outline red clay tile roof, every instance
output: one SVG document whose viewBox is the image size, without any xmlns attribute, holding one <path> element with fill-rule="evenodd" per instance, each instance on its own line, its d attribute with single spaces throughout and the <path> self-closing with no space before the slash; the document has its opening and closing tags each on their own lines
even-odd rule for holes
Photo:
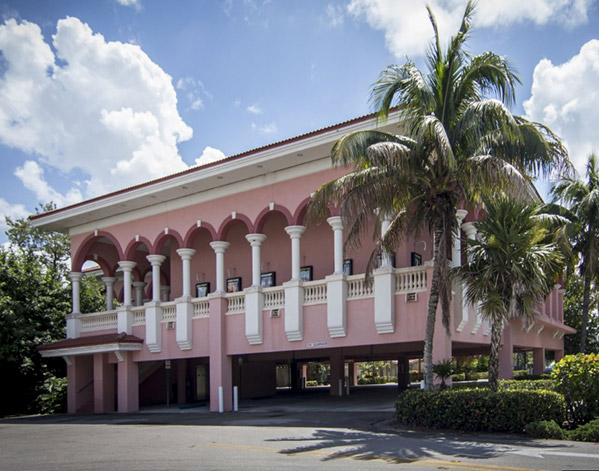
<svg viewBox="0 0 599 471">
<path fill-rule="evenodd" d="M 55 342 L 37 347 L 38 351 L 52 350 L 88 346 L 121 343 L 143 343 L 143 340 L 135 336 L 124 333 L 113 334 L 105 334 L 82 337 L 70 339 L 65 339 Z"/>
</svg>

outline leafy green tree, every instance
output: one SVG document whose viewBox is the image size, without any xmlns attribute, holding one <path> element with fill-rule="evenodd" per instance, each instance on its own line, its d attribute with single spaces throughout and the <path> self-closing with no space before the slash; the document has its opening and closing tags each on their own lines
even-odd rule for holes
<svg viewBox="0 0 599 471">
<path fill-rule="evenodd" d="M 585 353 L 587 345 L 587 332 L 589 320 L 589 309 L 591 298 L 591 290 L 599 281 L 599 164 L 595 155 L 591 154 L 588 158 L 586 169 L 586 181 L 582 181 L 577 175 L 571 176 L 563 176 L 553 187 L 551 191 L 554 198 L 564 204 L 568 210 L 566 214 L 570 221 L 567 233 L 571 241 L 573 252 L 579 256 L 578 271 L 584 282 L 582 305 L 581 306 L 580 339 L 579 352 Z"/>
<path fill-rule="evenodd" d="M 514 101 L 515 85 L 520 82 L 509 62 L 491 51 L 472 58 L 464 48 L 470 35 L 473 2 L 468 2 L 460 28 L 444 50 L 432 10 L 428 9 L 434 36 L 428 56 L 428 72 L 423 74 L 410 60 L 401 66 L 391 66 L 382 71 L 372 90 L 372 103 L 382 119 L 387 119 L 391 110 L 397 108 L 401 128 L 408 136 L 400 136 L 375 130 L 348 134 L 337 142 L 331 151 L 332 165 L 349 167 L 352 172 L 322 186 L 313 197 L 309 211 L 310 218 L 317 219 L 325 216 L 330 205 L 340 206 L 344 224 L 348 227 L 346 246 L 357 246 L 374 211 L 391 218 L 391 224 L 383 235 L 378 222 L 374 232 L 377 242 L 368 266 L 369 274 L 374 265 L 375 255 L 383 250 L 394 251 L 403 239 L 426 229 L 434 238 L 434 267 L 429 298 L 424 347 L 425 388 L 431 389 L 433 384 L 432 346 L 437 308 L 441 303 L 444 325 L 448 330 L 451 292 L 448 258 L 453 235 L 458 231 L 456 212 L 460 204 L 477 205 L 481 196 L 503 190 L 523 193 L 532 192 L 531 177 L 570 169 L 567 153 L 558 138 L 546 127 L 511 114 L 508 108 Z"/>
<path fill-rule="evenodd" d="M 547 216 L 538 204 L 519 201 L 506 197 L 500 197 L 493 200 L 485 200 L 485 217 L 475 223 L 478 233 L 478 240 L 467 240 L 468 263 L 454 270 L 466 286 L 466 297 L 469 303 L 480 306 L 481 315 L 492 323 L 489 363 L 489 383 L 492 390 L 497 391 L 498 386 L 499 354 L 502 333 L 506 324 L 513 318 L 521 318 L 524 325 L 533 321 L 537 305 L 552 289 L 563 267 L 563 257 L 555 243 L 547 243 L 550 227 Z"/>
<path fill-rule="evenodd" d="M 69 268 L 69 239 L 66 235 L 46 232 L 32 227 L 27 220 L 12 220 L 7 217 L 9 247 L 0 247 L 0 373 L 4 385 L 0 394 L 0 415 L 29 412 L 48 412 L 54 410 L 56 397 L 64 392 L 65 365 L 62 359 L 42 359 L 37 351 L 38 346 L 65 338 L 65 315 L 71 311 L 71 289 L 67 275 Z M 102 310 L 103 297 L 97 280 L 85 276 L 82 280 L 82 312 Z M 42 210 L 53 208 L 49 205 Z"/>
<path fill-rule="evenodd" d="M 579 333 L 581 328 L 584 296 L 584 283 L 583 278 L 573 271 L 569 271 L 564 278 L 564 323 L 576 329 L 578 333 L 564 336 L 564 350 L 566 355 L 578 353 L 580 348 L 580 337 Z M 593 283 L 589 296 L 589 301 L 586 342 L 586 351 L 589 353 L 599 353 L 599 316 L 596 291 Z"/>
</svg>

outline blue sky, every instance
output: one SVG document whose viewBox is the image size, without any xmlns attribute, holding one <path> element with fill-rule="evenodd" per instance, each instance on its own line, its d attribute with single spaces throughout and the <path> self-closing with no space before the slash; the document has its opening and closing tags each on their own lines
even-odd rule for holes
<svg viewBox="0 0 599 471">
<path fill-rule="evenodd" d="M 369 113 L 368 92 L 382 68 L 410 57 L 420 66 L 432 32 L 422 0 L 351 0 L 332 2 L 309 0 L 179 0 L 172 2 L 154 0 L 26 1 L 0 2 L 0 162 L 0 231 L 5 215 L 24 218 L 40 203 L 50 201 L 66 205 L 179 170 Z M 513 60 L 522 81 L 513 111 L 548 125 L 563 138 L 577 167 L 582 170 L 587 153 L 599 148 L 599 0 L 479 0 L 470 47 L 473 55 L 490 49 Z M 466 0 L 431 0 L 442 34 L 446 37 L 456 29 Z"/>
</svg>

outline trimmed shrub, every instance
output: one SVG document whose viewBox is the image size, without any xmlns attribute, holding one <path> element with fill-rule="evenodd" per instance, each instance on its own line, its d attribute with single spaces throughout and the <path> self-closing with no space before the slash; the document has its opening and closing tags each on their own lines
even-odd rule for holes
<svg viewBox="0 0 599 471">
<path fill-rule="evenodd" d="M 466 380 L 475 380 L 488 379 L 488 371 L 471 371 L 473 372 L 468 372 L 465 374 Z"/>
<path fill-rule="evenodd" d="M 535 438 L 559 439 L 561 440 L 566 439 L 566 433 L 553 419 L 548 421 L 539 421 L 530 423 L 525 426 L 525 430 L 527 434 Z"/>
<path fill-rule="evenodd" d="M 599 442 L 599 419 L 595 419 L 585 424 L 580 426 L 574 430 L 567 432 L 567 438 L 571 440 L 580 441 L 595 442 Z"/>
<path fill-rule="evenodd" d="M 465 377 L 466 377 L 465 373 L 453 373 L 452 376 L 452 381 L 456 382 L 459 381 L 465 381 Z"/>
<path fill-rule="evenodd" d="M 555 382 L 555 390 L 563 394 L 566 402 L 568 418 L 573 424 L 584 424 L 595 418 L 599 417 L 599 354 L 578 354 L 564 357 L 555 366 L 552 373 L 552 378 Z"/>
<path fill-rule="evenodd" d="M 430 428 L 443 428 L 470 431 L 522 432 L 527 424 L 540 420 L 553 420 L 559 423 L 563 423 L 565 411 L 564 399 L 560 394 L 550 391 L 499 391 L 494 393 L 485 388 L 463 389 L 425 392 L 420 390 L 408 390 L 401 394 L 396 401 L 396 409 L 399 422 L 407 425 L 422 426 Z"/>
<path fill-rule="evenodd" d="M 538 380 L 499 380 L 499 388 L 503 390 L 554 390 L 555 383 L 551 380 L 536 379 Z"/>
</svg>

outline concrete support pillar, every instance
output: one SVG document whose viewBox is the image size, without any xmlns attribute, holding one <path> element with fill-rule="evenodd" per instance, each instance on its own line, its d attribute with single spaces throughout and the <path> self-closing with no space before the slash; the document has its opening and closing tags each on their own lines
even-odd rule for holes
<svg viewBox="0 0 599 471">
<path fill-rule="evenodd" d="M 505 328 L 502 335 L 502 343 L 499 355 L 499 379 L 513 379 L 513 343 L 511 333 L 511 327 L 508 323 Z"/>
<path fill-rule="evenodd" d="M 288 341 L 301 341 L 303 338 L 303 315 L 304 293 L 304 289 L 300 280 L 292 280 L 283 284 L 285 292 L 284 326 Z"/>
<path fill-rule="evenodd" d="M 210 410 L 213 412 L 219 412 L 219 388 L 222 388 L 222 407 L 225 412 L 232 410 L 232 366 L 231 357 L 226 354 L 226 342 L 225 315 L 227 308 L 227 301 L 223 293 L 213 293 L 209 295 L 210 311 L 209 324 L 210 344 L 209 367 L 210 389 Z"/>
<path fill-rule="evenodd" d="M 409 387 L 411 382 L 410 380 L 409 367 L 409 358 L 406 356 L 400 356 L 398 359 L 398 367 L 397 372 L 398 386 L 399 390 L 403 390 Z"/>
<path fill-rule="evenodd" d="M 186 381 L 187 359 L 176 359 L 177 377 L 177 402 L 179 405 L 186 404 Z"/>
<path fill-rule="evenodd" d="M 114 382 L 114 365 L 108 362 L 108 354 L 102 353 L 97 353 L 93 355 L 93 370 L 94 410 L 95 413 L 109 413 L 115 411 Z"/>
<path fill-rule="evenodd" d="M 261 286 L 260 274 L 261 276 L 261 247 L 262 243 L 266 240 L 267 236 L 265 234 L 254 233 L 245 235 L 247 241 L 250 243 L 252 252 L 252 286 Z"/>
<path fill-rule="evenodd" d="M 302 363 L 301 366 L 301 387 L 303 390 L 306 386 L 307 378 L 307 370 L 308 366 L 307 363 Z"/>
<path fill-rule="evenodd" d="M 150 263 L 152 267 L 152 302 L 161 302 L 161 294 L 160 290 L 161 280 L 160 268 L 162 263 L 166 260 L 166 256 L 155 254 L 146 256 L 146 258 Z"/>
<path fill-rule="evenodd" d="M 258 345 L 263 343 L 263 320 L 264 298 L 264 294 L 261 286 L 251 286 L 245 290 L 245 331 L 247 340 L 250 345 Z"/>
<path fill-rule="evenodd" d="M 133 352 L 122 352 L 117 365 L 118 389 L 118 413 L 124 413 L 139 412 L 139 383 L 138 364 L 133 361 Z"/>
<path fill-rule="evenodd" d="M 142 306 L 143 304 L 143 290 L 146 285 L 147 284 L 143 281 L 136 281 L 132 283 L 132 284 L 135 290 L 135 305 L 138 306 Z"/>
<path fill-rule="evenodd" d="M 80 283 L 82 276 L 83 278 L 83 273 L 79 272 L 69 272 L 69 278 L 71 279 L 72 287 L 72 314 L 80 314 Z"/>
<path fill-rule="evenodd" d="M 306 226 L 297 225 L 284 227 L 286 232 L 287 232 L 291 239 L 292 257 L 291 263 L 292 269 L 292 281 L 300 280 L 300 241 L 301 237 L 306 230 Z"/>
<path fill-rule="evenodd" d="M 334 232 L 334 274 L 343 274 L 343 224 L 340 216 L 335 216 L 327 219 L 327 221 L 333 230 Z"/>
<path fill-rule="evenodd" d="M 93 357 L 90 355 L 82 355 L 80 356 L 70 356 L 67 365 L 67 411 L 69 414 L 82 413 L 91 413 L 94 411 L 93 362 Z"/>
<path fill-rule="evenodd" d="M 459 301 L 457 300 L 458 296 L 456 294 L 456 304 L 454 304 L 454 324 L 456 331 L 461 332 L 465 327 L 470 318 L 469 311 L 472 311 L 472 316 L 473 320 L 471 326 L 471 333 L 475 334 L 480 327 L 482 320 L 478 312 L 478 307 L 469 305 L 466 300 L 466 288 L 465 284 L 462 284 L 461 289 L 456 289 L 456 293 L 459 292 Z M 475 240 L 477 231 L 474 223 L 470 222 L 461 225 L 463 231 L 467 238 L 471 240 Z"/>
<path fill-rule="evenodd" d="M 123 306 L 128 307 L 132 306 L 132 272 L 133 268 L 137 265 L 136 262 L 130 261 L 119 261 L 118 264 L 123 274 Z"/>
<path fill-rule="evenodd" d="M 545 369 L 545 348 L 533 348 L 533 375 L 540 375 L 544 373 Z"/>
<path fill-rule="evenodd" d="M 113 310 L 114 306 L 114 285 L 116 281 L 116 277 L 102 277 L 101 280 L 105 284 L 106 294 L 106 298 L 105 305 L 107 311 Z"/>
<path fill-rule="evenodd" d="M 344 358 L 341 352 L 333 352 L 330 357 L 330 396 L 342 396 L 344 393 L 344 382 L 343 384 L 344 376 Z M 341 390 L 340 387 L 340 382 L 341 384 Z"/>
<path fill-rule="evenodd" d="M 384 249 L 381 258 L 381 268 L 390 267 L 392 266 L 390 254 Z M 391 221 L 388 215 L 383 215 L 381 223 L 381 238 L 385 234 L 389 227 L 391 223 Z"/>
<path fill-rule="evenodd" d="M 355 362 L 355 361 L 352 360 L 348 362 L 348 376 L 350 384 L 350 386 L 356 386 L 358 382 L 357 380 L 358 376 L 357 366 Z"/>
<path fill-rule="evenodd" d="M 191 258 L 195 255 L 196 251 L 190 248 L 181 248 L 176 250 L 177 254 L 179 255 L 182 260 L 182 297 L 191 297 Z"/>
<path fill-rule="evenodd" d="M 214 251 L 216 256 L 216 288 L 215 293 L 224 293 L 225 291 L 224 257 L 224 253 L 230 247 L 230 243 L 223 241 L 214 241 L 209 244 Z"/>
<path fill-rule="evenodd" d="M 376 329 L 379 334 L 393 333 L 395 330 L 395 275 L 392 267 L 388 265 L 374 271 L 374 318 Z"/>
</svg>

